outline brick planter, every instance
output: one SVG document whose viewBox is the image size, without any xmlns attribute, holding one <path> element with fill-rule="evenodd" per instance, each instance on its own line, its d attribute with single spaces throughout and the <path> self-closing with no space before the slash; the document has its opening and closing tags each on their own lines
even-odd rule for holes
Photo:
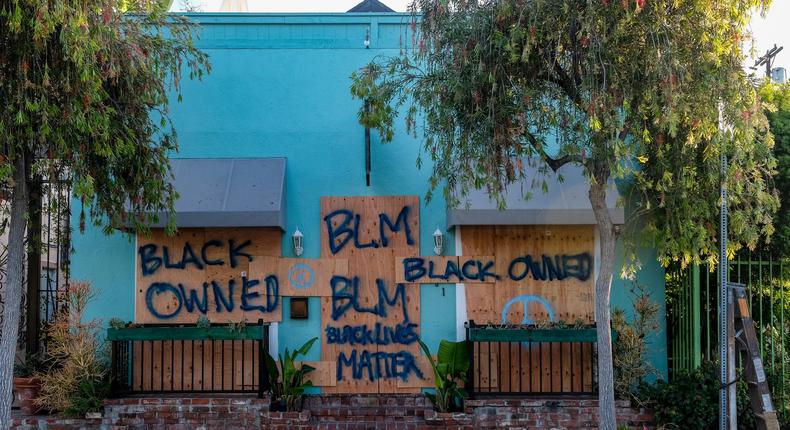
<svg viewBox="0 0 790 430">
<path fill-rule="evenodd" d="M 41 383 L 37 378 L 31 377 L 18 377 L 16 375 L 13 379 L 13 391 L 15 403 L 19 405 L 20 409 L 26 414 L 37 414 L 41 409 L 34 404 L 34 400 L 38 397 L 41 390 Z"/>
<path fill-rule="evenodd" d="M 63 419 L 53 416 L 21 416 L 13 418 L 12 427 L 25 430 L 40 429 L 151 429 L 185 430 L 190 429 L 236 429 L 253 428 L 310 430 L 327 429 L 416 429 L 430 428 L 460 430 L 506 428 L 576 430 L 596 428 L 598 423 L 597 399 L 578 399 L 557 398 L 488 399 L 466 400 L 464 412 L 440 413 L 434 411 L 428 399 L 421 395 L 365 395 L 336 394 L 306 396 L 302 412 L 269 412 L 269 399 L 241 397 L 148 397 L 106 400 L 102 419 L 83 420 Z M 652 412 L 629 407 L 628 402 L 617 401 L 618 422 L 634 429 L 652 428 Z"/>
</svg>

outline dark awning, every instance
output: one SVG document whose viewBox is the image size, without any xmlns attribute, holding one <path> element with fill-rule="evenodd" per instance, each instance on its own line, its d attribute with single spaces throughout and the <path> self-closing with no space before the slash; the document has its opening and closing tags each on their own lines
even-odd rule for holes
<svg viewBox="0 0 790 430">
<path fill-rule="evenodd" d="M 470 191 L 468 196 L 462 199 L 459 208 L 448 208 L 448 226 L 463 225 L 544 225 L 549 224 L 560 225 L 564 224 L 587 225 L 596 223 L 588 195 L 589 185 L 580 166 L 567 164 L 559 169 L 558 173 L 562 176 L 563 182 L 558 181 L 558 175 L 547 169 L 547 173 L 540 173 L 537 169 L 533 170 L 533 175 L 510 185 L 506 190 L 506 209 L 498 210 L 496 201 L 490 198 L 486 190 L 482 189 Z M 624 224 L 624 210 L 616 206 L 619 195 L 615 185 L 611 181 L 607 195 L 607 206 L 615 224 Z M 544 179 L 547 185 L 548 193 L 542 192 L 542 183 Z M 531 198 L 526 199 L 527 193 L 531 193 Z"/>
<path fill-rule="evenodd" d="M 285 228 L 285 192 L 284 187 L 286 158 L 246 158 L 244 159 L 171 159 L 171 166 L 174 176 L 173 186 L 180 195 L 175 205 L 176 213 L 176 226 L 181 227 L 274 227 Z M 158 223 L 153 227 L 163 227 L 168 221 L 167 214 L 160 214 Z"/>
</svg>

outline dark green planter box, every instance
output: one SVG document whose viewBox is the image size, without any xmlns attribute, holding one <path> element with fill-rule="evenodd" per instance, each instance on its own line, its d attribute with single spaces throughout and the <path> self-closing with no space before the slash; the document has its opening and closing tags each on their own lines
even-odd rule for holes
<svg viewBox="0 0 790 430">
<path fill-rule="evenodd" d="M 207 327 L 180 327 L 176 326 L 108 328 L 107 333 L 107 340 L 112 341 L 175 340 L 264 340 L 264 332 L 268 325 L 254 325 L 240 328 L 234 328 L 225 326 Z"/>
<path fill-rule="evenodd" d="M 574 329 L 530 329 L 508 328 L 469 328 L 469 340 L 473 342 L 580 342 L 595 343 L 597 340 L 596 328 Z M 613 342 L 616 338 L 616 332 L 613 331 Z"/>
</svg>

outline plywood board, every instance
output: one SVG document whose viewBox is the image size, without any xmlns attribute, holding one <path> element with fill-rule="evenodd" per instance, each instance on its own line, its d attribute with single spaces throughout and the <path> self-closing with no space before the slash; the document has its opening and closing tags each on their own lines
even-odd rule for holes
<svg viewBox="0 0 790 430">
<path fill-rule="evenodd" d="M 250 263 L 250 275 L 254 278 L 262 278 L 272 274 L 276 275 L 279 281 L 279 295 L 285 297 L 331 297 L 331 278 L 336 275 L 348 276 L 348 260 L 339 258 L 313 259 L 279 258 L 271 257 L 260 257 Z"/>
<path fill-rule="evenodd" d="M 469 319 L 478 323 L 509 324 L 531 323 L 548 320 L 572 322 L 579 320 L 591 324 L 594 320 L 594 304 L 593 297 L 594 281 L 592 273 L 594 248 L 594 231 L 592 226 L 463 226 L 463 255 L 491 255 L 495 258 L 496 272 L 502 278 L 491 287 L 487 285 L 472 285 L 467 288 L 467 307 Z M 582 280 L 575 276 L 574 266 L 582 256 L 586 266 L 589 270 L 588 276 Z M 563 279 L 552 278 L 551 274 L 556 274 L 556 266 L 571 274 Z M 537 266 L 537 277 L 534 270 L 527 270 L 531 263 Z M 543 261 L 544 255 L 550 262 Z"/>
<path fill-rule="evenodd" d="M 397 388 L 435 388 L 435 376 L 432 370 L 432 368 L 428 359 L 423 353 L 417 359 L 419 368 L 424 370 L 424 379 L 416 378 L 412 378 L 404 380 L 397 379 Z M 433 359 L 436 359 L 435 355 Z"/>
<path fill-rule="evenodd" d="M 383 330 L 401 325 L 416 334 L 419 328 L 419 287 L 414 284 L 400 284 L 396 282 L 394 263 L 395 255 L 419 255 L 419 200 L 417 196 L 395 196 L 391 197 L 322 197 L 321 202 L 322 227 L 321 232 L 321 258 L 340 258 L 348 260 L 348 275 L 346 288 L 339 288 L 336 297 L 322 297 L 322 326 L 342 330 L 346 327 L 374 330 Z M 411 387 L 399 388 L 396 375 L 391 374 L 392 363 L 408 355 L 416 360 L 419 355 L 418 345 L 413 339 L 407 344 L 385 340 L 371 344 L 330 343 L 327 334 L 322 333 L 322 361 L 339 361 L 342 379 L 333 387 L 325 387 L 324 392 L 366 393 L 385 392 L 418 392 L 419 388 Z M 371 361 L 377 370 L 373 371 L 367 366 L 359 365 Z M 349 363 L 356 359 L 356 374 Z"/>
<path fill-rule="evenodd" d="M 468 318 L 479 324 L 509 324 L 536 323 L 547 320 L 573 322 L 580 320 L 586 323 L 594 322 L 594 281 L 592 273 L 594 249 L 594 230 L 592 226 L 463 226 L 462 231 L 462 255 L 493 255 L 497 272 L 502 278 L 494 284 L 466 284 L 466 293 Z M 506 343 L 481 346 L 484 354 L 489 346 L 495 352 L 501 351 L 490 382 L 486 381 L 483 390 L 499 391 L 488 386 L 497 383 L 503 391 L 579 392 L 592 389 L 592 367 L 589 344 L 557 344 L 541 343 L 523 344 L 519 349 Z M 575 260 L 569 260 L 581 254 L 589 255 L 589 276 L 582 280 L 575 276 L 566 276 L 562 279 L 547 275 L 548 270 L 561 268 L 565 256 L 571 274 L 575 274 Z M 487 376 L 488 369 L 477 367 L 474 377 Z M 526 269 L 530 263 L 537 263 L 537 273 Z M 554 264 L 547 267 L 542 256 L 547 256 Z"/>
<path fill-rule="evenodd" d="M 476 383 L 475 387 L 479 387 L 479 391 L 485 392 L 486 391 L 499 391 L 500 384 L 499 383 L 499 362 L 496 350 L 489 350 L 484 346 L 479 351 L 479 359 L 476 363 Z"/>
<path fill-rule="evenodd" d="M 266 256 L 277 257 L 280 253 L 281 230 L 272 228 L 187 228 L 179 230 L 175 236 L 167 236 L 162 229 L 154 229 L 149 237 L 138 235 L 137 239 L 135 323 L 194 323 L 200 315 L 205 315 L 213 322 L 258 321 L 279 321 L 281 317 L 281 306 L 272 286 L 266 284 L 263 278 L 251 278 L 249 269 L 255 258 Z"/>
<path fill-rule="evenodd" d="M 306 361 L 302 362 L 297 362 L 296 365 L 306 364 L 316 369 L 308 374 L 307 378 L 312 382 L 313 386 L 324 387 L 336 386 L 337 383 L 335 375 L 336 373 L 337 363 L 328 361 Z"/>
<path fill-rule="evenodd" d="M 395 263 L 396 281 L 402 283 L 452 284 L 456 283 L 475 284 L 479 283 L 488 284 L 495 282 L 497 274 L 493 272 L 495 267 L 494 256 L 432 256 L 428 257 L 414 256 L 396 256 Z"/>
</svg>

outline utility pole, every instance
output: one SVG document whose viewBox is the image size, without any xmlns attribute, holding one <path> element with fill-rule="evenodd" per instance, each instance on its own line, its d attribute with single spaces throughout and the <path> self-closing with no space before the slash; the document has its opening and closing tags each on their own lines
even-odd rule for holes
<svg viewBox="0 0 790 430">
<path fill-rule="evenodd" d="M 770 78 L 772 70 L 773 62 L 777 54 L 783 50 L 783 46 L 777 47 L 775 43 L 771 49 L 767 50 L 765 54 L 757 59 L 753 67 L 753 69 L 764 65 L 766 77 Z"/>
<path fill-rule="evenodd" d="M 735 394 L 734 341 L 733 324 L 731 304 L 732 300 L 728 287 L 728 260 L 727 253 L 728 231 L 727 171 L 728 167 L 726 148 L 722 144 L 720 156 L 721 183 L 720 188 L 720 235 L 719 270 L 719 359 L 720 363 L 719 416 L 719 430 L 737 430 L 737 407 Z M 725 130 L 721 111 L 719 127 L 721 131 Z"/>
</svg>

